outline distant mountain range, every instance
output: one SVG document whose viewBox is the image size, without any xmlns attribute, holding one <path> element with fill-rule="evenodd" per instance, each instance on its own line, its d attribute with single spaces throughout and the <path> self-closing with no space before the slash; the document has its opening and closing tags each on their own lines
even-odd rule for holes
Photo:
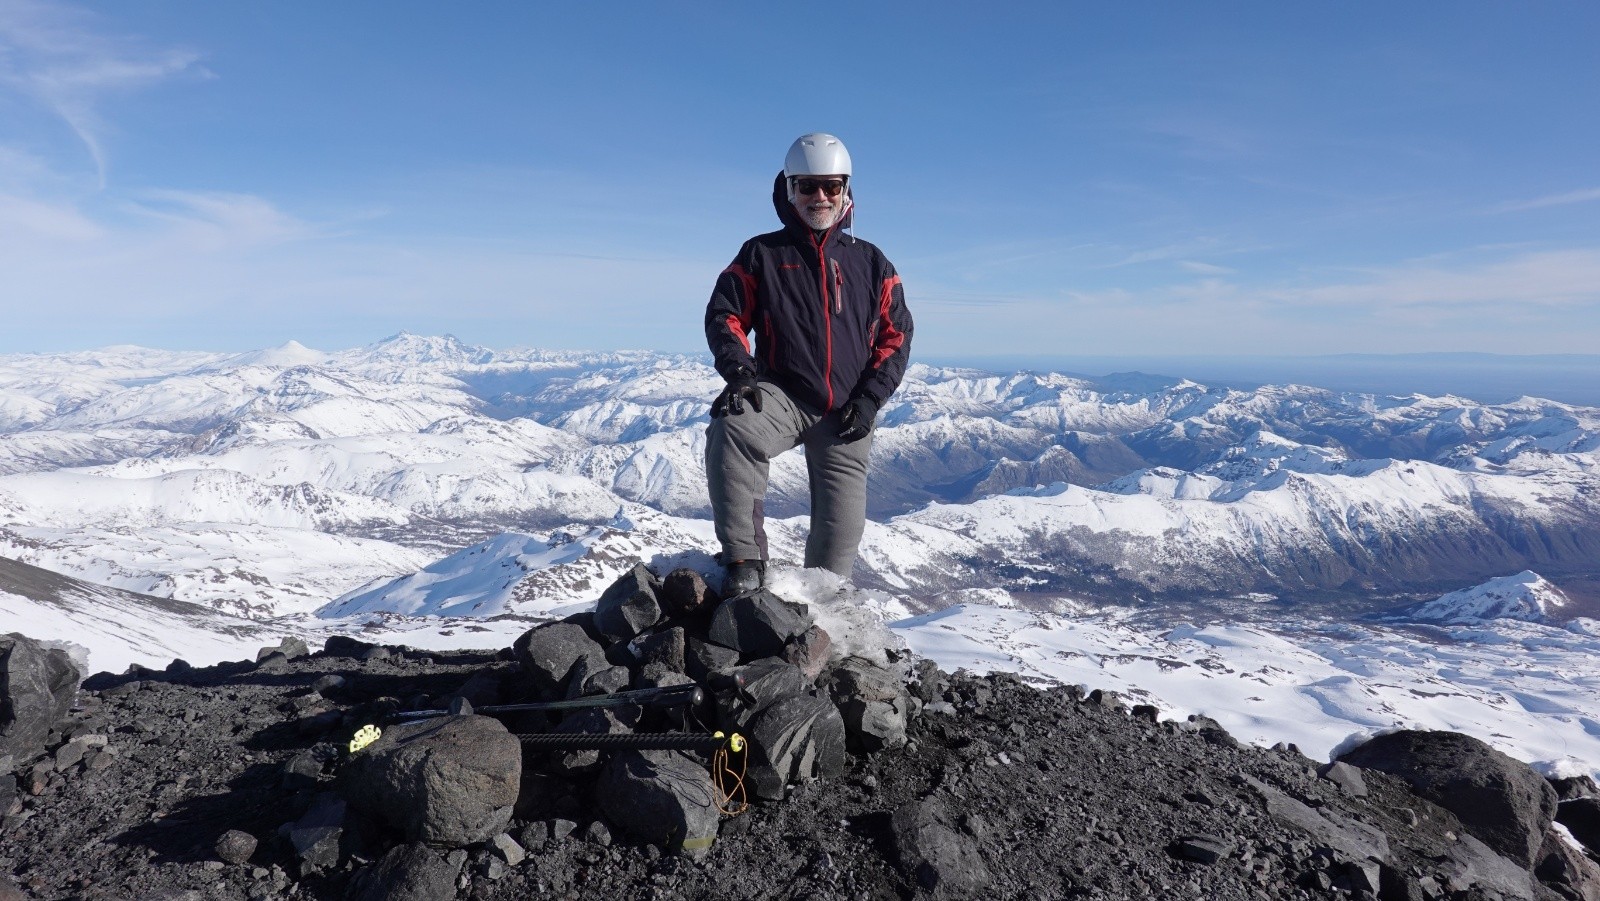
<svg viewBox="0 0 1600 901">
<path fill-rule="evenodd" d="M 1410 722 L 1477 733 L 1551 769 L 1600 770 L 1600 733 L 1586 731 L 1599 701 L 1600 595 L 1600 409 L 1526 397 L 1497 405 L 1454 396 L 1360 394 L 1290 384 L 1233 389 L 1135 372 L 1097 378 L 914 365 L 874 434 L 870 521 L 852 585 L 796 568 L 804 544 L 806 479 L 798 451 L 776 459 L 768 508 L 775 581 L 833 625 L 842 646 L 904 643 L 948 667 L 1011 668 L 1032 678 L 1111 686 L 1174 711 L 1206 711 L 1245 737 L 1327 750 L 1351 734 Z M 134 348 L 0 357 L 0 627 L 88 647 L 94 668 L 224 660 L 290 633 L 314 638 L 339 631 L 426 648 L 503 647 L 533 623 L 590 607 L 606 585 L 637 562 L 716 574 L 703 459 L 707 406 L 722 381 L 700 356 L 484 349 L 446 337 L 401 334 L 362 348 L 328 353 L 293 344 L 239 355 Z"/>
<path fill-rule="evenodd" d="M 209 604 L 251 617 L 312 610 L 372 579 L 416 571 L 443 553 L 500 533 L 595 528 L 625 515 L 647 543 L 669 554 L 707 518 L 703 448 L 706 405 L 720 381 L 703 359 L 655 354 L 499 351 L 404 333 L 366 347 L 329 354 L 295 345 L 232 356 L 116 347 L 101 352 L 0 357 L 0 553 L 107 585 Z M 897 591 L 932 609 L 968 590 L 999 588 L 1047 604 L 1061 595 L 1105 601 L 1269 594 L 1286 598 L 1436 594 L 1531 568 L 1552 579 L 1596 569 L 1600 556 L 1600 410 L 1529 398 L 1495 406 L 1453 397 L 1356 395 L 1300 386 L 1233 390 L 1133 374 L 1098 379 L 915 366 L 884 412 L 874 441 L 869 528 L 856 581 Z M 775 461 L 769 508 L 778 558 L 798 559 L 807 489 L 798 451 Z"/>
</svg>

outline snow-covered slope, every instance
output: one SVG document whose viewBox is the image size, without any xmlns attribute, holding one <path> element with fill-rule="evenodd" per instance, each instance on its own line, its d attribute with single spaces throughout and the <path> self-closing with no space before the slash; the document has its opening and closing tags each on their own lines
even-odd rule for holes
<svg viewBox="0 0 1600 901">
<path fill-rule="evenodd" d="M 1131 625 L 1116 610 L 1065 615 L 962 604 L 893 623 L 894 631 L 916 652 L 939 661 L 946 669 L 1008 670 L 1040 682 L 1064 682 L 1120 692 L 1131 703 L 1153 703 L 1168 717 L 1202 713 L 1218 720 L 1239 739 L 1265 745 L 1289 741 L 1320 760 L 1353 737 L 1398 727 L 1449 730 L 1472 734 L 1552 775 L 1600 772 L 1600 734 L 1595 717 L 1600 704 L 1600 621 L 1580 618 L 1563 629 L 1503 619 L 1484 627 L 1418 632 L 1382 626 L 1266 619 L 1249 624 L 1179 624 L 1154 632 Z"/>
<path fill-rule="evenodd" d="M 202 666 L 222 660 L 253 657 L 256 648 L 274 644 L 294 631 L 281 626 L 270 626 L 221 613 L 206 606 L 103 587 L 0 556 L 0 620 L 10 630 L 66 642 L 87 651 L 91 671 L 123 672 L 131 663 L 159 669 L 177 658 Z"/>
</svg>

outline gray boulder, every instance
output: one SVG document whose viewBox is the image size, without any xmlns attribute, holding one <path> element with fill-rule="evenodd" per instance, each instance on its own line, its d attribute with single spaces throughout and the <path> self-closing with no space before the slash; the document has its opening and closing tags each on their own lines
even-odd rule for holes
<svg viewBox="0 0 1600 901">
<path fill-rule="evenodd" d="M 563 697 L 569 674 L 582 659 L 587 672 L 596 672 L 608 666 L 604 647 L 596 641 L 579 625 L 566 622 L 542 624 L 524 633 L 513 643 L 513 651 L 520 667 L 529 675 L 540 694 L 547 697 Z"/>
<path fill-rule="evenodd" d="M 947 810 L 937 800 L 907 802 L 895 810 L 891 819 L 891 835 L 895 852 L 901 866 L 917 885 L 935 899 L 975 897 L 983 893 L 993 879 L 976 842 L 957 831 Z"/>
<path fill-rule="evenodd" d="M 830 695 L 840 711 L 846 728 L 848 749 L 855 753 L 866 754 L 903 747 L 907 740 L 906 732 L 910 698 L 904 680 L 897 674 L 886 670 L 862 658 L 849 656 L 828 671 L 827 682 Z"/>
<path fill-rule="evenodd" d="M 803 694 L 782 699 L 762 711 L 751 724 L 747 736 L 750 741 L 750 780 L 756 796 L 769 801 L 784 797 L 785 787 L 790 782 L 841 775 L 845 768 L 845 726 L 838 710 L 828 699 Z"/>
<path fill-rule="evenodd" d="M 659 600 L 660 582 L 643 564 L 638 564 L 606 589 L 596 605 L 594 623 L 597 629 L 614 641 L 626 642 L 653 626 L 663 618 Z"/>
<path fill-rule="evenodd" d="M 424 843 L 394 846 L 372 866 L 361 873 L 353 884 L 350 897 L 355 901 L 446 901 L 457 897 L 456 883 L 461 869 L 459 864 L 437 854 Z"/>
<path fill-rule="evenodd" d="M 668 616 L 679 616 L 690 615 L 715 606 L 720 599 L 717 593 L 709 587 L 700 573 L 690 568 L 679 568 L 669 573 L 662 582 L 660 598 L 664 613 Z"/>
<path fill-rule="evenodd" d="M 787 601 L 765 588 L 752 593 L 725 600 L 713 615 L 708 635 L 712 642 L 738 651 L 747 658 L 761 658 L 779 656 L 789 641 L 803 635 L 812 624 L 811 614 L 804 606 Z"/>
<path fill-rule="evenodd" d="M 390 727 L 347 768 L 342 792 L 351 803 L 402 833 L 409 840 L 456 847 L 482 842 L 505 830 L 518 797 L 522 757 L 520 742 L 496 719 L 478 716 L 448 717 Z"/>
<path fill-rule="evenodd" d="M 635 839 L 698 858 L 707 853 L 717 834 L 719 819 L 715 788 L 705 767 L 677 753 L 661 751 L 629 751 L 618 754 L 611 760 L 598 780 L 596 798 L 601 810 L 608 820 Z"/>
<path fill-rule="evenodd" d="M 1378 736 L 1340 756 L 1340 760 L 1364 768 L 1385 772 L 1405 780 L 1417 794 L 1456 814 L 1465 828 L 1491 848 L 1525 868 L 1531 868 L 1555 815 L 1556 793 L 1546 780 L 1525 764 L 1497 751 L 1478 739 L 1454 732 L 1407 730 Z"/>
<path fill-rule="evenodd" d="M 70 710 L 81 675 L 65 650 L 45 647 L 35 640 L 17 633 L 0 634 L 0 758 L 9 755 L 17 762 L 27 761 L 42 753 L 52 727 Z"/>
</svg>

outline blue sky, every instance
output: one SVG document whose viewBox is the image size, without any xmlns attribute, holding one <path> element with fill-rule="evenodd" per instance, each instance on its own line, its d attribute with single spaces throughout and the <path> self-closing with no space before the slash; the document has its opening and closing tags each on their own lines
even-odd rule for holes
<svg viewBox="0 0 1600 901">
<path fill-rule="evenodd" d="M 79 349 L 115 343 L 221 350 L 262 348 L 293 340 L 331 351 L 407 329 L 498 347 L 704 349 L 700 321 L 709 286 L 746 236 L 775 227 L 767 192 L 789 142 L 802 131 L 829 130 L 845 139 L 857 163 L 858 235 L 881 245 L 902 272 L 918 329 L 913 355 L 1215 355 L 1436 352 L 1594 353 L 1600 334 L 1600 5 L 1580 3 L 1042 3 L 979 11 L 975 4 L 856 4 L 795 19 L 793 5 L 344 2 L 219 3 L 208 0 L 79 3 L 0 0 L 0 353 Z"/>
</svg>

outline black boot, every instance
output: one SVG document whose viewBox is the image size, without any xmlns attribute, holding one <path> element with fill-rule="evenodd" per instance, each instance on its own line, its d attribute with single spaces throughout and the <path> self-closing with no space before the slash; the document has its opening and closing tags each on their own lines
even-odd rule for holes
<svg viewBox="0 0 1600 901">
<path fill-rule="evenodd" d="M 748 560 L 746 561 L 736 561 L 726 566 L 722 590 L 723 597 L 731 597 L 750 593 L 764 586 L 765 560 Z"/>
</svg>

